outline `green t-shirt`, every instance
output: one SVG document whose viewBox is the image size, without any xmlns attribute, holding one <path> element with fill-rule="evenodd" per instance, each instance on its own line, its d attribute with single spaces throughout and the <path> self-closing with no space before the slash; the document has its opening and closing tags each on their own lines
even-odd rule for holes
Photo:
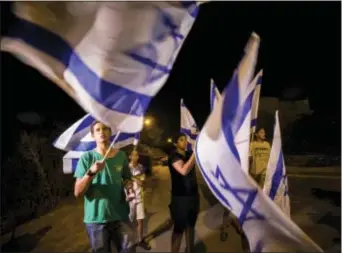
<svg viewBox="0 0 342 253">
<path fill-rule="evenodd" d="M 84 197 L 84 223 L 104 223 L 112 221 L 121 220 L 123 221 L 128 220 L 129 210 L 129 206 L 125 199 L 123 184 L 122 180 L 131 179 L 131 173 L 128 164 L 128 160 L 126 155 L 123 151 L 119 151 L 114 157 L 105 159 L 105 168 L 97 174 L 93 179 Z M 78 178 L 82 178 L 93 164 L 97 161 L 104 159 L 102 155 L 95 151 L 89 151 L 81 156 L 77 165 L 74 177 Z"/>
</svg>

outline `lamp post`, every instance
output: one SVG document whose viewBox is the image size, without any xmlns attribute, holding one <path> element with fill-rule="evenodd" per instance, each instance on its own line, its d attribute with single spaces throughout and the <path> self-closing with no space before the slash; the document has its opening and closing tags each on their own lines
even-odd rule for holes
<svg viewBox="0 0 342 253">
<path fill-rule="evenodd" d="M 144 122 L 144 126 L 149 127 L 152 125 L 152 118 L 150 117 L 145 117 Z"/>
</svg>

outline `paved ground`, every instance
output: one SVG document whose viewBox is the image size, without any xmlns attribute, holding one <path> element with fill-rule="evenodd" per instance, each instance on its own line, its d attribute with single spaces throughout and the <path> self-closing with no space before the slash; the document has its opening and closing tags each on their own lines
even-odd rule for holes
<svg viewBox="0 0 342 253">
<path fill-rule="evenodd" d="M 340 207 L 341 198 L 340 194 L 341 184 L 340 175 L 333 173 L 327 174 L 315 172 L 315 176 L 311 173 L 302 173 L 294 169 L 289 174 L 289 186 L 292 208 L 292 219 L 327 252 L 340 252 L 341 212 Z M 51 212 L 18 228 L 14 245 L 3 245 L 2 251 L 20 252 L 89 252 L 89 247 L 86 234 L 82 223 L 83 213 L 82 201 L 77 201 L 73 199 L 67 199 L 58 208 Z M 197 252 L 242 252 L 242 246 L 240 238 L 232 226 L 222 226 L 223 209 L 219 205 L 215 205 L 216 201 L 210 194 L 207 188 L 202 185 L 202 195 L 201 212 L 196 228 Z M 170 180 L 166 167 L 155 167 L 156 179 L 150 183 L 151 188 L 146 192 L 146 201 L 147 215 L 146 228 L 149 233 L 170 217 L 168 211 Z M 152 252 L 170 252 L 170 230 L 151 241 Z M 9 235 L 2 236 L 2 245 L 8 241 Z"/>
</svg>

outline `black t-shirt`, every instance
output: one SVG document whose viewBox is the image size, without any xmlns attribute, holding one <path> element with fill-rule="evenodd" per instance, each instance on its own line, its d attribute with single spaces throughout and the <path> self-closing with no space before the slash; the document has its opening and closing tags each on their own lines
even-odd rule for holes
<svg viewBox="0 0 342 253">
<path fill-rule="evenodd" d="M 185 164 L 189 159 L 191 157 L 192 153 L 187 151 L 186 152 L 185 156 L 175 151 L 174 151 L 169 155 L 168 162 L 168 166 L 170 171 L 171 177 L 171 188 L 172 186 L 171 192 L 172 196 L 197 196 L 198 194 L 198 189 L 196 173 L 195 166 L 191 169 L 189 173 L 185 176 L 179 173 L 172 165 L 174 163 L 182 159 Z"/>
</svg>

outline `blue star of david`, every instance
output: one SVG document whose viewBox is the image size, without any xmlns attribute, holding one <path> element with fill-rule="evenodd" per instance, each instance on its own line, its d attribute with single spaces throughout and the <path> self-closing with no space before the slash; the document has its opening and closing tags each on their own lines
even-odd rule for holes
<svg viewBox="0 0 342 253">
<path fill-rule="evenodd" d="M 223 176 L 221 169 L 217 165 L 215 173 L 213 171 L 212 174 L 218 181 L 221 187 L 232 194 L 238 202 L 242 204 L 243 208 L 238 219 L 242 226 L 245 221 L 252 220 L 265 220 L 265 217 L 263 215 L 253 208 L 253 204 L 258 192 L 257 189 L 252 189 L 254 190 L 239 188 L 234 188 L 227 182 Z M 231 207 L 231 205 L 227 199 L 221 194 L 216 194 L 222 198 L 223 198 L 223 200 L 227 205 Z M 247 196 L 247 200 L 244 200 L 243 196 Z M 215 187 L 214 190 L 218 190 Z"/>
<path fill-rule="evenodd" d="M 174 42 L 174 47 L 171 54 L 174 54 L 180 45 L 184 37 L 183 35 L 178 32 L 179 28 L 175 23 L 170 15 L 157 8 L 161 22 L 157 22 L 157 24 L 153 31 L 158 34 L 153 36 L 150 42 L 145 43 L 125 53 L 134 60 L 147 66 L 150 70 L 147 78 L 144 83 L 145 85 L 153 82 L 157 80 L 170 73 L 172 65 L 175 59 L 174 55 L 169 59 L 166 65 L 159 64 L 158 61 L 159 57 L 157 48 L 157 44 L 163 41 L 166 37 L 171 36 Z"/>
</svg>

